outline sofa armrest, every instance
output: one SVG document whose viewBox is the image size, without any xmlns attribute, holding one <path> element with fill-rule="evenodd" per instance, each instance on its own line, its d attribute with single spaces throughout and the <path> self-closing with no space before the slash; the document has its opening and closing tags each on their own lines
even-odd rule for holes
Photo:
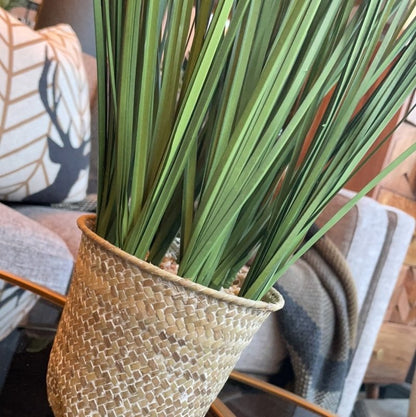
<svg viewBox="0 0 416 417">
<path fill-rule="evenodd" d="M 7 206 L 0 204 L 0 269 L 19 275 L 61 293 L 66 293 L 74 262 L 72 255 L 64 241 L 56 234 L 50 230 Z"/>
</svg>

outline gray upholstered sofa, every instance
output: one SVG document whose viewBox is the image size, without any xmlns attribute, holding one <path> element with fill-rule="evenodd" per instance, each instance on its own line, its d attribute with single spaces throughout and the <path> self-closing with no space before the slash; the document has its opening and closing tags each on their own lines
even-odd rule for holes
<svg viewBox="0 0 416 417">
<path fill-rule="evenodd" d="M 415 221 L 412 217 L 397 209 L 382 205 L 368 197 L 363 197 L 346 216 L 327 233 L 346 258 L 356 285 L 358 310 L 357 346 L 353 352 L 337 412 L 342 417 L 349 416 L 362 383 L 378 332 L 381 325 L 413 232 Z M 279 333 L 279 312 L 268 319 L 265 324 L 256 335 L 251 346 L 244 351 L 237 366 L 239 370 L 256 374 L 262 377 L 269 377 L 279 372 L 280 367 L 287 354 L 286 346 Z M 346 202 L 354 194 L 347 190 L 343 190 L 336 197 L 321 216 L 318 223 L 321 224 Z"/>
<path fill-rule="evenodd" d="M 368 198 L 363 198 L 328 234 L 344 255 L 349 265 L 356 284 L 359 315 L 357 344 L 344 386 L 338 411 L 339 416 L 348 416 L 352 409 L 370 358 L 373 346 L 412 235 L 415 220 L 404 213 L 392 208 L 383 206 Z M 7 206 L 0 203 L 0 270 L 4 270 L 29 279 L 63 293 L 67 290 L 80 237 L 75 221 L 81 212 L 57 208 L 23 205 Z M 266 377 L 277 373 L 287 353 L 285 344 L 279 334 L 278 313 L 271 317 L 257 335 L 251 346 L 244 352 L 238 364 L 238 369 Z M 92 1 L 76 0 L 61 2 L 44 0 L 45 4 L 38 24 L 44 26 L 64 21 L 73 25 L 86 52 L 94 54 L 92 24 Z M 36 296 L 0 282 L 1 301 L 0 306 L 0 340 L 4 339 L 28 313 L 37 301 Z M 320 219 L 320 223 L 349 199 L 352 193 L 343 190 L 331 203 Z M 89 68 L 90 80 L 94 92 L 94 71 Z M 91 94 L 92 106 L 94 108 L 94 94 Z M 91 57 L 85 60 L 91 65 Z M 93 164 L 92 175 L 96 171 Z"/>
</svg>

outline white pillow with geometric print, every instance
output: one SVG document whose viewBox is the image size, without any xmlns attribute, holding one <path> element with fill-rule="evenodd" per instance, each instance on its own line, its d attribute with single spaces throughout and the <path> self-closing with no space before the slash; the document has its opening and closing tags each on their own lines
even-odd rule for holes
<svg viewBox="0 0 416 417">
<path fill-rule="evenodd" d="M 90 114 L 88 84 L 83 63 L 80 44 L 73 30 L 67 25 L 60 25 L 38 31 L 34 31 L 14 18 L 4 10 L 0 8 L 0 199 L 8 201 L 21 201 L 35 203 L 47 203 L 70 202 L 82 200 L 86 194 L 88 179 L 90 144 Z"/>
</svg>

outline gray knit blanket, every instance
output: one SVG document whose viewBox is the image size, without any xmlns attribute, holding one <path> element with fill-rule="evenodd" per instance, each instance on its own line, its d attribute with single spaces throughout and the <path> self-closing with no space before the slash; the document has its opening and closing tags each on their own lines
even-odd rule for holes
<svg viewBox="0 0 416 417">
<path fill-rule="evenodd" d="M 350 364 L 351 355 L 354 348 L 357 323 L 357 306 L 355 284 L 345 260 L 343 256 L 329 238 L 324 237 L 310 250 L 281 278 L 276 286 L 285 299 L 285 306 L 280 313 L 281 330 L 287 346 L 294 375 L 294 392 L 310 401 L 332 412 L 336 412 Z"/>
</svg>

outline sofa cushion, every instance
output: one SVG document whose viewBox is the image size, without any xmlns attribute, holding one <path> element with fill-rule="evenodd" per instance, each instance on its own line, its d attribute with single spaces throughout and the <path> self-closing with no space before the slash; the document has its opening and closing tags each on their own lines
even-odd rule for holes
<svg viewBox="0 0 416 417">
<path fill-rule="evenodd" d="M 54 232 L 35 221 L 0 203 L 0 269 L 28 279 L 58 292 L 65 294 L 68 286 L 74 263 L 74 258 L 64 241 Z"/>
<path fill-rule="evenodd" d="M 28 279 L 61 293 L 66 293 L 73 267 L 73 256 L 64 241 L 55 233 L 35 221 L 0 203 L 0 269 Z M 28 313 L 37 301 L 38 297 L 29 292 L 10 285 L 0 279 L 0 340 L 6 337 Z"/>
<path fill-rule="evenodd" d="M 271 314 L 264 322 L 260 328 L 255 334 L 251 342 L 243 351 L 235 367 L 239 371 L 252 374 L 258 376 L 270 376 L 278 373 L 284 360 L 288 354 L 286 345 L 281 335 L 279 320 L 279 311 Z"/>
<path fill-rule="evenodd" d="M 67 246 L 75 261 L 77 255 L 81 237 L 81 232 L 77 225 L 76 221 L 84 212 L 49 207 L 25 205 L 13 205 L 12 207 L 17 211 L 33 220 L 37 223 L 48 229 L 60 237 Z"/>
<path fill-rule="evenodd" d="M 22 201 L 38 203 L 51 203 L 82 200 L 85 196 L 88 180 L 90 124 L 89 90 L 80 46 L 75 34 L 69 26 L 61 25 L 35 32 L 14 18 L 4 10 L 0 8 L 0 114 L 4 115 L 0 120 L 0 199 L 11 201 Z"/>
</svg>

